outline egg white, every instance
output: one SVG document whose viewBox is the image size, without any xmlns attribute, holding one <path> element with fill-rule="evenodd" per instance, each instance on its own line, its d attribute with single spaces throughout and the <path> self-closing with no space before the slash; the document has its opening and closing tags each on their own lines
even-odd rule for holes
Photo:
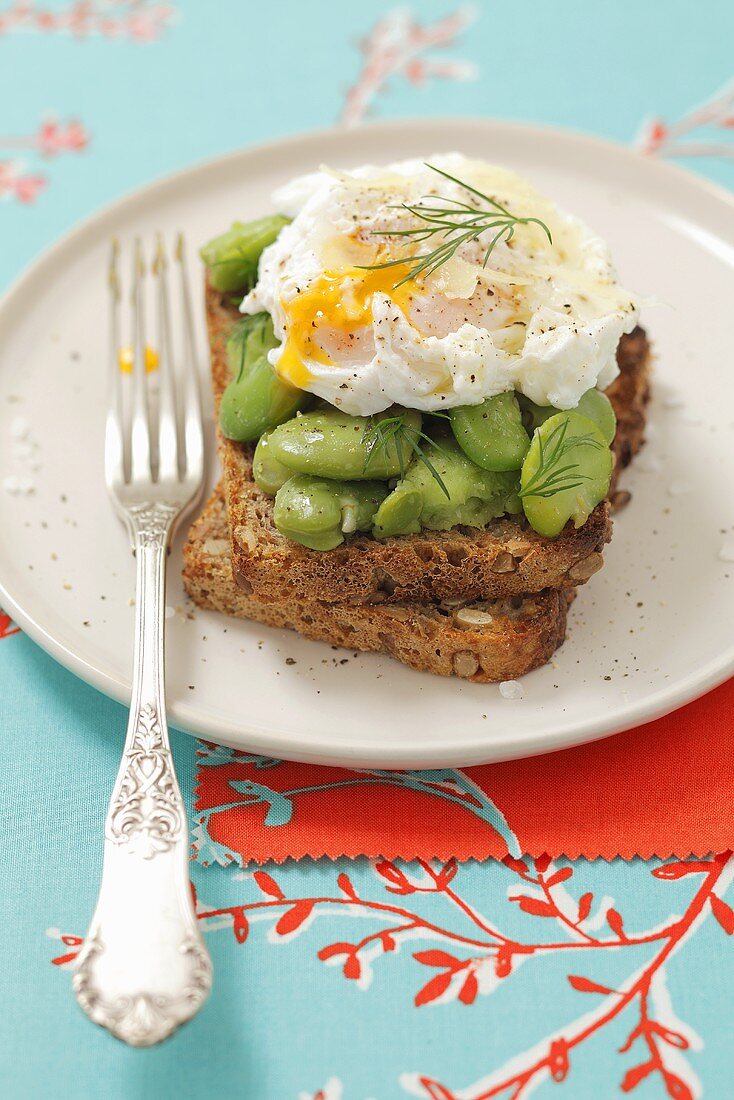
<svg viewBox="0 0 734 1100">
<path fill-rule="evenodd" d="M 371 295 L 368 323 L 348 332 L 330 326 L 328 312 L 313 310 L 320 355 L 304 355 L 299 385 L 352 415 L 371 415 L 395 404 L 427 411 L 474 404 L 508 389 L 519 390 L 537 403 L 572 409 L 590 387 L 607 387 L 617 374 L 616 351 L 621 335 L 634 329 L 638 316 L 637 299 L 618 284 L 607 245 L 589 229 L 509 171 L 454 153 L 430 157 L 427 161 L 497 199 L 518 216 L 541 218 L 551 231 L 552 245 L 538 225 L 518 226 L 512 241 L 497 243 L 486 268 L 481 265 L 494 229 L 465 245 L 428 279 L 409 288 L 410 300 L 390 288 L 406 271 L 395 267 L 387 289 Z M 340 292 L 347 298 L 366 276 L 356 269 L 352 250 L 389 246 L 389 258 L 405 255 L 405 238 L 391 238 L 390 231 L 416 223 L 400 206 L 418 203 L 427 195 L 467 201 L 467 192 L 418 161 L 405 161 L 382 168 L 367 165 L 346 174 L 325 169 L 294 180 L 273 195 L 276 209 L 294 218 L 261 257 L 257 284 L 241 303 L 243 313 L 269 312 L 282 345 L 269 354 L 276 371 L 285 364 L 284 349 L 293 329 L 296 298 L 313 292 L 327 271 L 332 280 L 344 271 Z M 439 243 L 440 237 L 420 246 L 425 252 Z"/>
</svg>

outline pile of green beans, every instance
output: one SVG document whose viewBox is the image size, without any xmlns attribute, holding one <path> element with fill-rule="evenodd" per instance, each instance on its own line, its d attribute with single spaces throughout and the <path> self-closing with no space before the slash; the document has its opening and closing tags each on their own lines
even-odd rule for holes
<svg viewBox="0 0 734 1100">
<path fill-rule="evenodd" d="M 477 405 L 454 408 L 439 417 L 394 407 L 372 417 L 352 417 L 283 381 L 272 368 L 270 355 L 279 345 L 270 317 L 263 312 L 237 321 L 228 339 L 227 354 L 231 377 L 220 406 L 220 425 L 225 436 L 241 443 L 254 444 L 253 477 L 261 490 L 274 498 L 274 521 L 281 534 L 313 550 L 332 550 L 352 534 L 369 531 L 377 538 L 414 534 L 423 529 L 446 530 L 458 525 L 483 527 L 495 517 L 523 513 L 536 532 L 555 538 L 571 520 L 578 528 L 608 492 L 613 462 L 610 449 L 617 423 L 608 397 L 594 388 L 583 395 L 575 411 L 537 405 L 511 390 L 488 398 Z M 261 251 L 272 242 L 289 219 L 277 214 L 248 224 L 239 223 L 201 249 L 214 287 L 220 290 L 246 291 L 255 283 Z"/>
</svg>

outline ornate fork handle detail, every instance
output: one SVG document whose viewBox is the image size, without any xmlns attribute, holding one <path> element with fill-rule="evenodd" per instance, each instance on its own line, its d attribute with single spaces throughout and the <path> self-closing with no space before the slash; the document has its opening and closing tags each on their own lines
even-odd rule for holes
<svg viewBox="0 0 734 1100">
<path fill-rule="evenodd" d="M 166 746 L 161 729 L 159 716 L 153 705 L 145 704 L 140 708 L 139 721 L 131 747 L 125 751 L 126 768 L 119 783 L 110 807 L 105 834 L 108 840 L 135 848 L 147 859 L 172 847 L 180 836 L 184 823 L 170 750 Z"/>
<path fill-rule="evenodd" d="M 179 507 L 164 501 L 144 503 L 129 510 L 129 524 L 136 556 L 137 588 L 133 694 L 125 748 L 106 820 L 103 874 L 98 903 L 73 982 L 79 1004 L 92 1019 L 131 1045 L 146 1046 L 159 1042 L 195 1013 L 211 988 L 211 965 L 198 928 L 188 879 L 188 838 L 185 809 L 175 774 L 168 736 L 163 683 L 164 580 L 169 535 Z"/>
<path fill-rule="evenodd" d="M 92 975 L 94 958 L 106 948 L 98 933 L 94 938 L 86 940 L 87 965 L 75 974 L 74 987 L 78 1002 L 92 1020 L 111 1031 L 117 1037 L 133 1046 L 149 1046 L 166 1038 L 182 1023 L 194 1015 L 209 993 L 211 986 L 211 965 L 208 954 L 198 936 L 190 935 L 180 945 L 179 950 L 190 975 L 190 983 L 175 996 L 145 992 L 121 995 L 108 1000 L 94 982 Z"/>
</svg>

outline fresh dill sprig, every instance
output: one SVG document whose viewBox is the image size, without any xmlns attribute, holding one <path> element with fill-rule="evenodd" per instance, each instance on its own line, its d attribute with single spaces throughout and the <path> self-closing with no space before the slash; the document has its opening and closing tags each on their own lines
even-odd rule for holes
<svg viewBox="0 0 734 1100">
<path fill-rule="evenodd" d="M 229 347 L 236 349 L 239 355 L 238 369 L 234 379 L 237 384 L 241 382 L 244 374 L 249 342 L 258 329 L 262 330 L 267 322 L 265 313 L 241 316 L 235 323 L 230 333 L 228 343 Z"/>
<path fill-rule="evenodd" d="M 381 450 L 386 461 L 389 461 L 390 445 L 394 448 L 399 468 L 401 481 L 405 476 L 406 470 L 405 457 L 403 453 L 403 442 L 409 447 L 416 459 L 425 465 L 449 501 L 450 493 L 444 481 L 433 464 L 421 448 L 421 442 L 426 442 L 441 450 L 440 446 L 420 429 L 406 423 L 406 414 L 402 413 L 395 416 L 374 420 L 365 433 L 367 448 L 364 465 L 365 473 L 377 448 Z"/>
<path fill-rule="evenodd" d="M 400 444 L 401 436 L 405 429 L 405 414 L 400 415 L 372 421 L 365 433 L 364 439 L 367 445 L 363 470 L 366 472 L 369 465 L 378 449 L 382 451 L 386 464 L 389 460 L 390 454 L 390 444 L 392 443 L 399 466 L 401 480 L 405 475 L 405 466 L 403 450 Z"/>
<path fill-rule="evenodd" d="M 239 384 L 243 377 L 247 352 L 247 346 L 252 324 L 250 315 L 237 320 L 233 327 L 229 339 L 229 346 L 236 349 L 239 353 L 238 368 L 236 374 L 233 372 L 235 384 Z"/>
<path fill-rule="evenodd" d="M 589 476 L 579 473 L 580 464 L 576 462 L 560 465 L 565 455 L 573 448 L 588 446 L 601 450 L 603 445 L 590 434 L 573 436 L 567 439 L 569 421 L 564 419 L 562 423 L 557 425 L 550 433 L 544 446 L 542 436 L 538 434 L 539 456 L 539 465 L 527 484 L 519 493 L 520 498 L 536 497 L 547 499 L 561 492 L 580 487 L 583 481 L 591 480 Z"/>
<path fill-rule="evenodd" d="M 374 232 L 378 236 L 401 237 L 421 243 L 437 236 L 443 238 L 441 243 L 428 252 L 366 266 L 370 270 L 410 265 L 408 272 L 395 284 L 395 289 L 421 276 L 428 277 L 454 255 L 461 245 L 476 239 L 489 230 L 496 230 L 484 252 L 483 267 L 486 267 L 493 250 L 500 240 L 511 240 L 518 225 L 536 224 L 543 230 L 552 244 L 551 232 L 547 225 L 537 217 L 520 217 L 515 215 L 501 203 L 454 176 L 430 164 L 425 164 L 428 168 L 467 191 L 487 205 L 481 208 L 452 198 L 428 196 L 416 204 L 404 203 L 391 208 L 404 210 L 419 220 L 421 224 L 404 230 Z"/>
</svg>

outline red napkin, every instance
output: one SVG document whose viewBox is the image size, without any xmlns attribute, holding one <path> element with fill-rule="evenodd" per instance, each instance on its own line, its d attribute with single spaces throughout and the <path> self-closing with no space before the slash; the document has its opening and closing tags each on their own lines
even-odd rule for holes
<svg viewBox="0 0 734 1100">
<path fill-rule="evenodd" d="M 195 805 L 200 814 L 195 833 L 196 858 L 203 862 L 258 862 L 307 856 L 466 859 L 525 854 L 593 858 L 686 858 L 734 848 L 734 678 L 699 700 L 659 720 L 596 743 L 530 759 L 469 768 L 405 772 L 336 768 L 265 760 L 225 748 L 202 746 Z"/>
</svg>

